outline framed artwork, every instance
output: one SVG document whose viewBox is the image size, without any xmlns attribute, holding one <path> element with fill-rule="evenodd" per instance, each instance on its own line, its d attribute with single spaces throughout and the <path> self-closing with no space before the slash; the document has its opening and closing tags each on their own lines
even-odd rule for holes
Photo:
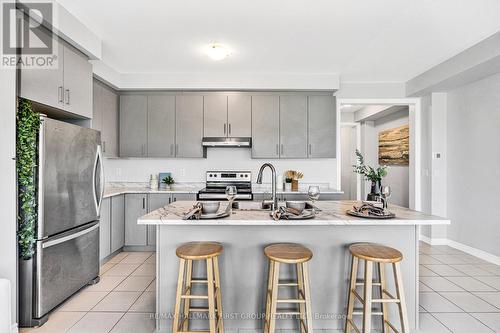
<svg viewBox="0 0 500 333">
<path fill-rule="evenodd" d="M 409 166 L 409 125 L 404 125 L 402 126 L 390 129 L 379 132 L 379 165 L 392 165 Z"/>
</svg>

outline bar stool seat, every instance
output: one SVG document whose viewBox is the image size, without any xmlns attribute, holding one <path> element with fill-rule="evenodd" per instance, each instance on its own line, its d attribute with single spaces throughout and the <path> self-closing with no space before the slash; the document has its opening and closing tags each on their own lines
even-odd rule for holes
<svg viewBox="0 0 500 333">
<path fill-rule="evenodd" d="M 402 252 L 383 245 L 371 243 L 357 243 L 349 246 L 352 259 L 348 299 L 347 313 L 344 333 L 351 333 L 353 328 L 358 333 L 370 333 L 372 324 L 372 316 L 377 315 L 382 316 L 382 326 L 384 332 L 408 333 L 409 329 L 405 297 L 403 287 L 402 274 L 400 264 L 403 258 Z M 400 320 L 401 330 L 399 330 L 389 321 L 389 311 L 388 306 L 391 302 L 398 306 Z M 386 263 L 392 265 L 394 277 L 395 289 L 395 295 L 391 294 L 387 288 L 385 268 Z M 364 279 L 358 281 L 358 267 L 360 261 L 364 262 Z M 361 329 L 357 327 L 353 319 L 353 315 L 359 315 L 363 317 Z M 372 304 L 380 304 L 381 312 L 372 312 Z M 378 279 L 373 282 L 373 272 L 374 264 L 378 271 Z M 355 311 L 354 305 L 356 300 L 362 305 L 361 311 Z M 373 298 L 373 286 L 378 290 L 378 298 Z M 357 288 L 362 287 L 362 293 L 358 293 Z"/>
<path fill-rule="evenodd" d="M 277 244 L 268 245 L 264 250 L 265 255 L 270 259 L 278 262 L 290 264 L 294 264 L 306 262 L 310 260 L 313 256 L 313 253 L 307 248 L 299 244 L 291 243 L 281 243 Z"/>
<path fill-rule="evenodd" d="M 298 316 L 300 329 L 300 333 L 313 333 L 310 288 L 309 283 L 308 262 L 313 256 L 312 251 L 305 247 L 299 244 L 289 243 L 280 243 L 267 246 L 264 250 L 264 253 L 269 260 L 268 283 L 266 297 L 266 313 L 263 333 L 274 333 L 276 326 L 276 319 L 279 315 L 294 316 Z M 296 276 L 296 280 L 292 281 L 279 281 L 280 267 L 283 264 L 291 264 L 295 266 Z M 285 288 L 296 288 L 297 292 L 297 298 L 278 298 L 278 290 L 280 287 Z M 288 304 L 298 308 L 277 309 L 278 304 Z"/>
<path fill-rule="evenodd" d="M 215 242 L 190 242 L 182 245 L 176 249 L 176 255 L 180 258 L 188 260 L 201 260 L 215 257 L 221 254 L 223 250 L 223 246 L 219 243 Z"/>
<path fill-rule="evenodd" d="M 378 244 L 368 243 L 357 243 L 350 245 L 349 250 L 352 255 L 360 259 L 364 260 L 368 260 L 376 262 L 387 263 L 393 263 L 401 261 L 404 258 L 401 252 L 393 248 Z"/>
</svg>

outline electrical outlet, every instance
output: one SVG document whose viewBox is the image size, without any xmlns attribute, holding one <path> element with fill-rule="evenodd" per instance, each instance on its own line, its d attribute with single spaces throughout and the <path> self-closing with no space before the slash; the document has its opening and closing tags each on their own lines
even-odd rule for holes
<svg viewBox="0 0 500 333">
<path fill-rule="evenodd" d="M 186 173 L 184 168 L 181 168 L 180 171 L 181 177 L 185 177 L 185 175 Z"/>
</svg>

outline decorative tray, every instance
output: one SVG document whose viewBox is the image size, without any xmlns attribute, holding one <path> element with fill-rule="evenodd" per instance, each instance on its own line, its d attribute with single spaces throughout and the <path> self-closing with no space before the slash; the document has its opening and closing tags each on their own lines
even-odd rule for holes
<svg viewBox="0 0 500 333">
<path fill-rule="evenodd" d="M 304 210 L 300 215 L 296 215 L 292 213 L 281 213 L 279 220 L 302 220 L 315 218 L 316 214 L 311 210 Z M 270 216 L 274 218 L 273 212 L 270 212 Z"/>
<path fill-rule="evenodd" d="M 358 212 L 354 210 L 348 210 L 347 209 L 346 214 L 353 216 L 364 218 L 375 219 L 388 219 L 395 218 L 396 216 L 394 213 L 390 212 L 386 215 L 379 215 L 369 214 L 367 211 L 363 212 Z"/>
</svg>

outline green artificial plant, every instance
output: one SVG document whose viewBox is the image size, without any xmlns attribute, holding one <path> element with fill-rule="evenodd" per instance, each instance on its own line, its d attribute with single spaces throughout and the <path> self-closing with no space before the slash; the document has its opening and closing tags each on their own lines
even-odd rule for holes
<svg viewBox="0 0 500 333">
<path fill-rule="evenodd" d="M 171 185 L 174 184 L 174 179 L 170 176 L 166 176 L 168 177 L 164 177 L 162 180 L 163 183 L 167 185 Z"/>
<path fill-rule="evenodd" d="M 33 110 L 32 104 L 29 100 L 21 99 L 18 100 L 18 107 L 16 123 L 16 162 L 18 189 L 18 240 L 20 257 L 24 260 L 28 260 L 32 258 L 34 251 L 34 246 L 36 238 L 35 234 L 37 218 L 37 201 L 36 197 L 37 193 L 36 180 L 38 149 L 38 137 L 41 121 L 40 115 Z"/>
<path fill-rule="evenodd" d="M 376 169 L 370 166 L 366 166 L 364 162 L 364 157 L 357 148 L 355 153 L 358 161 L 357 165 L 353 165 L 354 171 L 356 173 L 364 176 L 366 180 L 369 180 L 373 182 L 377 182 L 381 181 L 383 177 L 387 176 L 387 166 L 380 166 Z"/>
</svg>

